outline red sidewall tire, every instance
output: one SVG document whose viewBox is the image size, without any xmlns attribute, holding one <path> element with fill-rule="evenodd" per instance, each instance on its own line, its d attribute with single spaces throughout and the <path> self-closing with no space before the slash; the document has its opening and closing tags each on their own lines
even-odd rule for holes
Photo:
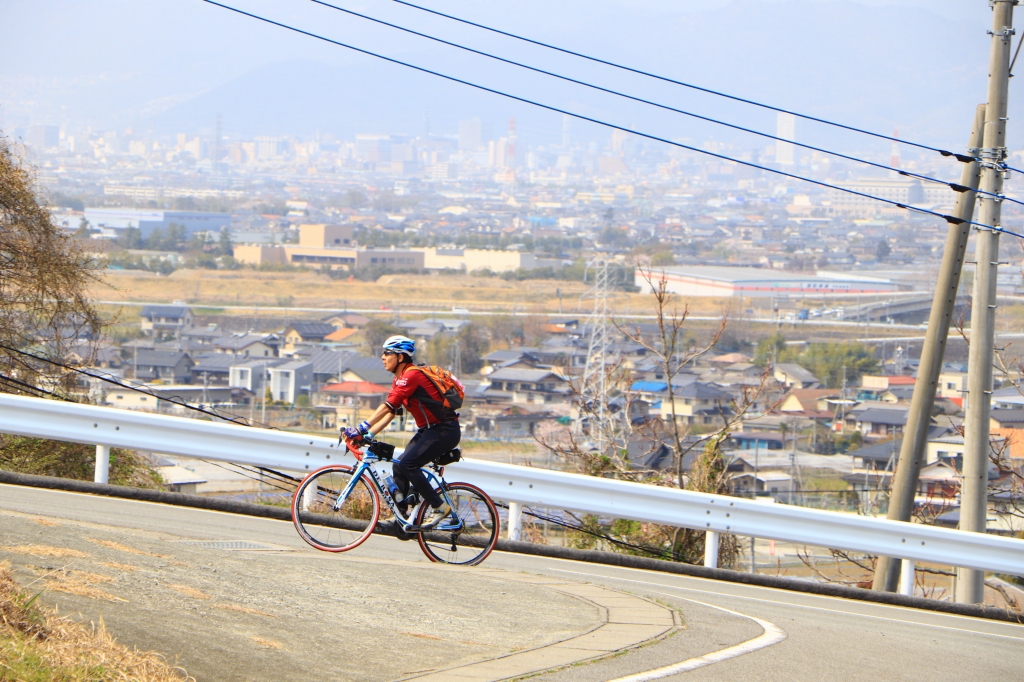
<svg viewBox="0 0 1024 682">
<path fill-rule="evenodd" d="M 291 512 L 293 524 L 301 538 L 308 544 L 318 550 L 333 553 L 340 553 L 354 549 L 366 541 L 373 533 L 379 519 L 381 502 L 377 491 L 364 474 L 361 478 L 363 483 L 369 489 L 374 501 L 372 517 L 365 533 L 353 543 L 340 548 L 326 547 L 314 541 L 302 527 L 299 521 L 298 511 L 299 491 L 303 489 L 304 484 L 314 476 L 328 470 L 342 472 L 350 474 L 355 470 L 351 465 L 338 465 L 327 465 L 311 472 L 303 480 L 293 493 L 291 507 Z"/>
</svg>

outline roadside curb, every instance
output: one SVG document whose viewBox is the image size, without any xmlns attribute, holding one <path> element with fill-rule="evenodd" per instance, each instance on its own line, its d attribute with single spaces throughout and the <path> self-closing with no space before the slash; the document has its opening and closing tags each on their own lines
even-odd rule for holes
<svg viewBox="0 0 1024 682">
<path fill-rule="evenodd" d="M 594 563 L 683 575 L 714 580 L 856 600 L 1015 623 L 1024 623 L 1024 615 L 991 606 L 946 602 L 831 583 L 821 583 L 786 577 L 746 573 L 593 550 L 584 550 L 500 539 L 495 549 L 499 551 Z M 101 484 L 83 481 L 0 471 L 0 483 L 59 490 L 196 508 L 286 521 L 291 522 L 290 509 L 227 499 Z M 393 536 L 394 532 L 378 527 L 374 533 Z"/>
</svg>

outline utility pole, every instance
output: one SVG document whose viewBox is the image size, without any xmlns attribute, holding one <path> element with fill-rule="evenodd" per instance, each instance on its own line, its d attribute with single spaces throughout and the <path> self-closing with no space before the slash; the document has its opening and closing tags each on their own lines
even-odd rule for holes
<svg viewBox="0 0 1024 682">
<path fill-rule="evenodd" d="M 987 507 L 987 479 L 990 445 L 990 420 L 994 346 L 997 272 L 999 256 L 999 232 L 980 229 L 976 245 L 976 265 L 974 287 L 972 294 L 971 337 L 968 365 L 968 398 L 965 422 L 965 445 L 961 493 L 960 530 L 985 533 L 986 529 Z M 979 223 L 998 227 L 1001 223 L 1001 195 L 1004 172 L 1002 165 L 1006 157 L 1006 126 L 1013 9 L 1018 0 L 995 0 L 992 4 L 993 19 L 985 129 L 983 135 L 981 189 L 990 194 L 980 195 Z M 958 571 L 955 598 L 960 603 L 982 603 L 984 587 L 984 571 L 962 569 Z"/>
<path fill-rule="evenodd" d="M 891 520 L 910 521 L 921 468 L 924 464 L 929 427 L 950 328 L 952 321 L 971 225 L 966 222 L 949 226 L 940 270 L 934 293 L 925 340 L 921 351 L 918 372 L 893 482 L 887 517 Z M 901 562 L 890 557 L 879 556 L 874 575 L 873 589 L 892 592 L 897 591 Z M 977 157 L 980 152 L 985 124 L 985 105 L 978 105 L 968 145 L 968 154 Z M 959 194 L 953 212 L 954 217 L 967 222 L 973 218 L 977 192 L 967 191 Z M 980 163 L 972 162 L 963 166 L 959 183 L 974 190 L 978 188 L 981 170 Z"/>
</svg>

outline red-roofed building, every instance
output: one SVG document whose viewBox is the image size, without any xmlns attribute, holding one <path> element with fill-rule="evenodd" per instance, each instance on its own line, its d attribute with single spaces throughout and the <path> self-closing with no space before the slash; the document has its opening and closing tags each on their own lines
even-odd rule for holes
<svg viewBox="0 0 1024 682">
<path fill-rule="evenodd" d="M 383 403 L 390 391 L 390 387 L 365 381 L 344 381 L 323 386 L 316 395 L 315 403 L 319 406 L 335 406 L 338 417 L 338 424 L 352 424 L 369 418 L 379 405 Z"/>
</svg>

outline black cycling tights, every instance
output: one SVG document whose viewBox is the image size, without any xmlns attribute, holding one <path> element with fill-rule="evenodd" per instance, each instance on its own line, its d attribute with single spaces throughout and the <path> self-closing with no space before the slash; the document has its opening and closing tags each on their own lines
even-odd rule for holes
<svg viewBox="0 0 1024 682">
<path fill-rule="evenodd" d="M 430 484 L 420 469 L 435 459 L 458 446 L 461 439 L 461 429 L 457 420 L 439 424 L 430 428 L 421 429 L 415 433 L 400 457 L 393 461 L 393 477 L 402 495 L 408 495 L 410 482 L 422 499 L 434 507 L 440 506 L 443 500 Z"/>
</svg>

